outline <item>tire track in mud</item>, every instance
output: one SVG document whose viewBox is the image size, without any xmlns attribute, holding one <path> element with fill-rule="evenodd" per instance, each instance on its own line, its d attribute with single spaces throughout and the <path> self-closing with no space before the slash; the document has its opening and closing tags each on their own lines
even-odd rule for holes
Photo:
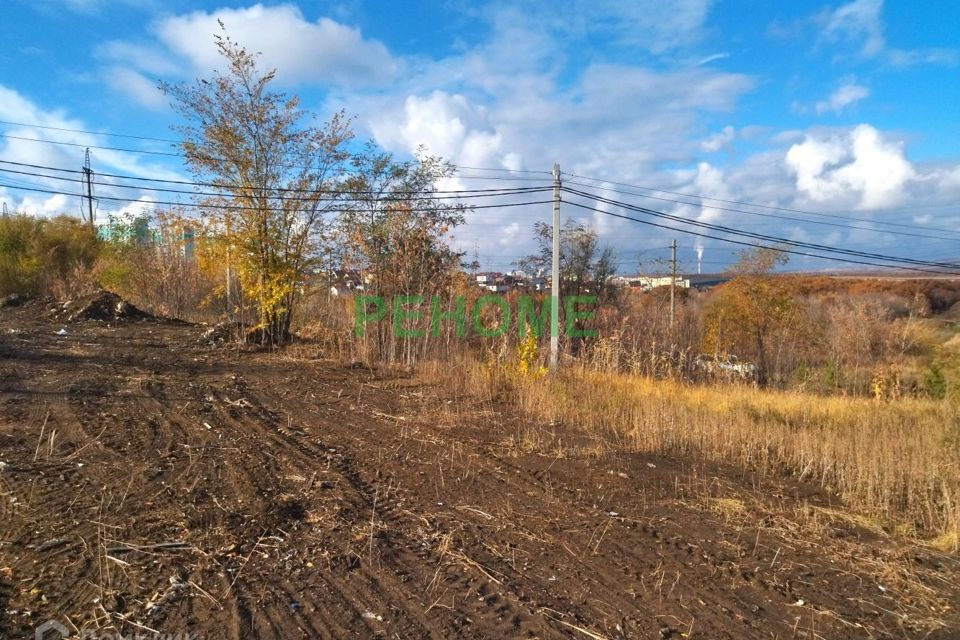
<svg viewBox="0 0 960 640">
<path fill-rule="evenodd" d="M 577 576 L 579 581 L 594 585 L 590 590 L 605 593 L 604 604 L 615 605 L 623 615 L 635 608 L 636 598 L 618 597 L 626 580 L 631 591 L 650 595 L 649 576 L 676 576 L 674 583 L 667 579 L 670 593 L 691 620 L 707 620 L 719 609 L 728 618 L 750 628 L 761 624 L 785 634 L 792 633 L 792 621 L 765 618 L 763 602 L 771 606 L 790 606 L 801 599 L 801 594 L 778 582 L 777 573 L 773 569 L 782 547 L 775 551 L 759 545 L 761 530 L 749 531 L 749 545 L 754 548 L 748 556 L 743 548 L 735 555 L 726 556 L 705 550 L 714 540 L 691 542 L 686 534 L 669 516 L 634 518 L 625 513 L 612 517 L 584 498 L 584 494 L 557 477 L 550 477 L 549 487 L 554 495 L 560 490 L 567 503 L 579 509 L 583 517 L 609 519 L 609 533 L 602 538 L 604 553 L 598 557 L 596 551 L 588 552 L 595 537 L 571 536 L 567 542 L 585 550 L 578 560 L 582 567 L 568 565 L 562 569 L 563 573 Z M 677 587 L 683 576 L 699 565 L 712 567 L 715 575 L 722 572 L 723 588 L 714 581 Z M 644 602 L 646 613 L 676 618 L 679 609 L 666 607 L 660 587 L 657 603 Z M 683 517 L 697 521 L 696 530 L 711 530 L 707 515 L 687 511 Z M 525 472 L 525 468 L 488 451 L 489 456 L 521 477 Z M 700 622 L 700 632 L 708 631 L 709 637 L 739 637 L 726 630 L 706 628 Z M 805 567 L 808 574 L 834 571 L 838 577 L 847 573 L 818 564 Z M 545 483 L 544 473 L 534 473 L 527 476 L 533 485 Z M 613 481 L 601 476 L 591 480 Z M 833 606 L 844 606 L 844 601 L 838 600 Z M 674 509 L 684 509 L 673 500 Z M 863 592 L 862 585 L 855 586 L 858 592 Z"/>
<path fill-rule="evenodd" d="M 80 512 L 83 507 L 75 505 L 80 496 L 70 493 L 72 500 L 64 507 L 64 485 L 75 486 L 83 472 L 74 464 L 64 461 L 61 452 L 64 443 L 69 441 L 64 425 L 75 417 L 68 407 L 69 394 L 32 394 L 28 392 L 23 397 L 30 407 L 28 422 L 20 424 L 28 453 L 0 474 L 4 507 L 0 507 L 4 543 L 1 548 L 27 549 L 42 557 L 38 576 L 19 586 L 21 592 L 45 598 L 44 590 L 35 590 L 42 577 L 49 574 L 58 576 L 58 586 L 67 595 L 59 600 L 65 607 L 73 607 L 90 596 L 92 590 L 84 576 L 90 567 L 83 560 L 83 543 L 95 529 L 88 521 L 90 514 Z M 37 572 L 38 565 L 35 559 L 14 551 L 3 553 L 9 556 L 11 570 L 19 579 Z"/>
<path fill-rule="evenodd" d="M 8 485 L 7 489 L 28 497 L 32 507 L 19 532 L 3 527 L 21 548 L 39 550 L 44 559 L 37 580 L 51 574 L 58 576 L 55 593 L 36 593 L 61 611 L 68 611 L 81 629 L 89 628 L 90 616 L 105 580 L 107 589 L 121 593 L 128 591 L 147 593 L 161 587 L 166 576 L 160 575 L 130 584 L 104 551 L 109 544 L 151 542 L 150 530 L 169 528 L 165 519 L 138 518 L 134 529 L 129 517 L 138 513 L 134 505 L 148 503 L 153 494 L 146 471 L 151 465 L 138 462 L 168 456 L 178 435 L 171 422 L 164 426 L 154 418 L 138 423 L 103 411 L 121 406 L 139 416 L 164 416 L 160 400 L 146 396 L 120 396 L 98 384 L 96 378 L 85 377 L 80 385 L 65 393 L 25 392 L 27 401 L 34 405 L 33 415 L 43 412 L 45 436 L 36 462 L 25 461 L 21 474 L 32 478 L 16 490 Z M 37 567 L 23 561 L 14 563 L 14 571 L 20 574 L 36 573 Z M 46 448 L 48 435 L 55 434 L 54 446 Z M 37 440 L 41 427 L 32 428 L 30 437 Z M 95 465 L 78 462 L 89 457 L 98 459 Z M 160 428 L 140 428 L 150 424 L 161 424 Z"/>
<path fill-rule="evenodd" d="M 419 593 L 426 594 L 438 571 L 445 582 L 443 593 L 435 593 L 430 604 L 422 603 L 418 606 L 433 610 L 439 619 L 433 626 L 444 637 L 478 638 L 493 635 L 509 637 L 529 632 L 539 637 L 565 637 L 570 634 L 558 630 L 533 612 L 537 606 L 521 590 L 517 591 L 507 582 L 490 578 L 489 572 L 469 559 L 455 561 L 454 557 L 436 551 L 431 544 L 450 532 L 400 507 L 396 491 L 380 493 L 383 485 L 391 486 L 392 477 L 379 477 L 377 487 L 366 481 L 355 458 L 347 454 L 345 446 L 332 447 L 328 439 L 336 436 L 338 444 L 347 441 L 355 445 L 354 436 L 344 437 L 344 426 L 327 423 L 325 427 L 336 427 L 336 431 L 331 429 L 325 439 L 311 438 L 284 427 L 280 418 L 258 402 L 258 408 L 264 414 L 258 424 L 273 424 L 283 445 L 295 448 L 308 460 L 317 456 L 330 456 L 331 451 L 337 452 L 330 460 L 337 473 L 349 483 L 355 498 L 354 511 L 375 514 L 375 519 L 386 527 L 377 533 L 379 557 L 401 580 L 408 581 L 413 577 L 421 579 Z M 465 594 L 457 605 L 457 614 L 451 614 L 449 606 L 440 602 L 448 591 L 454 596 Z M 394 586 L 390 591 L 403 600 L 412 587 L 402 583 Z M 383 572 L 370 576 L 375 581 L 385 582 Z M 408 532 L 418 530 L 420 535 L 411 537 Z M 484 631 L 474 631 L 470 627 L 475 625 Z M 293 413 L 285 413 L 291 423 Z M 290 405 L 289 400 L 284 398 L 283 405 Z M 464 550 L 455 549 L 456 554 L 463 554 Z M 379 470 L 374 468 L 373 475 L 379 475 Z M 385 547 L 393 552 L 382 553 Z M 423 531 L 424 521 L 429 530 Z"/>
<path fill-rule="evenodd" d="M 570 635 L 570 631 L 558 629 L 555 622 L 545 625 L 546 620 L 541 616 L 534 617 L 549 602 L 564 611 L 570 611 L 574 607 L 557 605 L 548 593 L 549 589 L 543 589 L 536 600 L 528 595 L 523 588 L 518 589 L 513 586 L 528 577 L 520 574 L 507 563 L 489 553 L 482 545 L 473 544 L 454 550 L 460 553 L 467 553 L 483 560 L 479 566 L 475 565 L 466 572 L 461 571 L 453 576 L 454 584 L 447 586 L 457 593 L 473 593 L 476 597 L 464 598 L 458 605 L 459 610 L 465 610 L 471 613 L 504 636 L 514 635 L 524 631 L 520 627 L 524 625 L 537 627 L 537 633 L 550 637 L 564 637 Z M 369 484 L 363 481 L 354 464 L 350 468 L 342 469 L 360 493 L 370 495 L 373 491 Z M 371 439 L 393 428 L 382 420 L 363 416 L 368 419 L 365 430 Z M 336 435 L 351 442 L 352 447 L 362 448 L 365 440 L 357 435 L 361 429 L 356 425 L 347 425 L 351 435 L 344 435 L 342 426 Z M 462 533 L 471 535 L 460 536 L 460 539 L 481 539 L 489 533 L 477 530 L 469 523 L 461 520 Z M 394 518 L 391 524 L 400 530 L 409 525 L 410 518 Z M 436 534 L 448 533 L 441 520 L 429 524 Z M 511 479 L 516 489 L 530 489 L 535 483 L 525 483 Z M 500 579 L 492 578 L 491 572 L 498 574 Z M 491 605 L 500 605 L 491 612 Z M 483 637 L 467 634 L 463 637 Z M 382 432 L 376 428 L 388 427 Z"/>
<path fill-rule="evenodd" d="M 547 495 L 558 505 L 549 511 L 566 515 L 564 527 L 555 520 L 542 520 L 539 530 L 554 550 L 564 549 L 567 553 L 559 553 L 550 568 L 551 575 L 524 575 L 542 584 L 556 579 L 555 588 L 546 589 L 543 604 L 553 610 L 566 613 L 577 623 L 616 637 L 629 628 L 636 632 L 653 618 L 672 621 L 655 627 L 667 635 L 683 633 L 687 623 L 709 616 L 711 607 L 719 608 L 735 618 L 735 612 L 751 612 L 746 599 L 716 595 L 723 592 L 708 584 L 683 585 L 678 589 L 681 579 L 700 558 L 695 555 L 698 547 L 686 541 L 682 535 L 670 534 L 665 530 L 671 524 L 668 518 L 636 520 L 602 509 L 579 491 L 552 477 L 547 482 L 542 471 L 532 471 L 488 450 L 483 456 L 489 475 L 503 481 L 503 495 Z M 706 627 L 701 623 L 698 631 L 712 638 L 740 638 L 740 634 Z M 495 531 L 482 531 L 476 537 L 516 544 L 516 536 L 503 536 Z M 748 580 L 742 580 L 733 591 L 754 589 Z M 603 602 L 586 597 L 591 593 L 604 593 Z M 742 615 L 739 620 L 749 628 L 751 615 Z"/>
<path fill-rule="evenodd" d="M 699 632 L 711 637 L 738 638 L 741 634 L 730 631 L 730 626 L 792 637 L 800 614 L 816 616 L 827 637 L 849 637 L 852 627 L 867 635 L 883 628 L 882 623 L 868 628 L 861 623 L 851 626 L 845 619 L 855 619 L 864 615 L 849 603 L 876 600 L 882 590 L 870 590 L 877 578 L 859 568 L 835 566 L 834 561 L 819 556 L 815 547 L 793 545 L 762 524 L 746 522 L 733 530 L 703 509 L 691 509 L 666 490 L 666 505 L 652 508 L 652 514 L 618 514 L 603 542 L 603 554 L 587 554 L 590 570 L 580 579 L 595 586 L 589 590 L 605 594 L 604 603 L 622 605 L 621 612 L 631 611 L 639 603 L 645 614 L 696 621 Z M 655 603 L 618 598 L 617 579 L 610 567 L 618 567 L 628 579 L 638 580 L 649 594 L 649 575 L 655 561 L 659 575 L 675 576 L 680 585 L 670 584 L 670 594 L 685 614 L 678 614 L 678 607 L 664 608 L 664 598 L 658 597 Z M 595 480 L 629 485 L 633 480 L 608 480 L 600 470 L 577 474 L 575 486 L 552 474 L 548 485 L 554 496 L 559 487 L 569 502 L 597 515 L 597 506 L 584 499 L 591 493 L 577 490 Z M 705 569 L 712 573 L 709 579 L 689 584 L 686 575 L 695 575 Z M 523 473 L 527 467 L 499 458 L 499 462 Z M 806 600 L 808 608 L 794 614 L 789 610 Z M 691 538 L 692 532 L 706 533 L 704 538 Z M 813 582 L 830 587 L 815 590 Z M 544 479 L 538 472 L 533 475 L 538 482 Z M 576 574 L 572 567 L 562 572 Z M 791 612 L 789 617 L 778 614 L 783 611 Z M 626 568 L 645 568 L 645 572 Z M 729 624 L 718 623 L 718 617 Z"/>
<path fill-rule="evenodd" d="M 573 531 L 550 531 L 554 547 L 566 549 L 573 562 L 555 564 L 552 570 L 578 585 L 577 591 L 562 591 L 547 581 L 557 579 L 545 575 L 537 579 L 539 604 L 588 629 L 597 628 L 614 636 L 620 635 L 628 625 L 635 631 L 653 616 L 671 621 L 655 627 L 665 633 L 683 633 L 684 625 L 720 611 L 749 628 L 760 623 L 761 610 L 749 603 L 767 599 L 770 589 L 764 581 L 755 580 L 752 571 L 735 576 L 736 588 L 726 590 L 709 585 L 677 585 L 691 566 L 711 558 L 698 556 L 699 547 L 686 541 L 683 536 L 662 531 L 651 522 L 635 521 L 604 512 L 572 488 L 553 478 L 546 482 L 542 471 L 533 471 L 508 461 L 487 450 L 480 455 L 483 472 L 505 485 L 500 488 L 502 494 L 550 496 L 551 500 L 561 502 L 563 508 L 555 510 L 581 521 L 573 529 L 593 530 L 589 535 Z M 510 582 L 526 581 L 525 590 L 529 592 L 531 575 L 519 573 L 501 558 L 488 552 L 490 542 L 517 546 L 517 537 L 499 535 L 488 527 L 478 529 L 471 524 L 464 524 L 464 534 L 473 534 L 477 542 L 467 545 L 466 551 Z M 381 436 L 388 431 L 372 426 L 364 430 L 351 429 L 351 435 L 362 448 L 362 430 L 369 437 Z M 725 630 L 700 623 L 699 632 L 709 631 L 712 637 L 740 637 Z M 763 624 L 791 633 L 790 622 L 764 619 Z M 591 602 L 583 596 L 592 592 L 605 594 L 602 602 Z M 657 593 L 650 602 L 652 584 L 659 575 Z M 597 549 L 602 541 L 604 553 L 598 558 Z M 570 552 L 570 547 L 581 550 L 577 553 Z M 743 591 L 752 595 L 742 598 Z M 669 574 L 666 586 L 662 583 Z"/>
<path fill-rule="evenodd" d="M 393 621 L 411 625 L 408 637 L 483 637 L 488 633 L 508 636 L 520 633 L 524 625 L 535 627 L 541 637 L 561 637 L 529 614 L 522 594 L 512 593 L 506 585 L 494 585 L 483 573 L 463 564 L 449 566 L 451 559 L 433 550 L 430 543 L 442 535 L 443 531 L 433 530 L 413 538 L 406 532 L 423 527 L 419 520 L 404 513 L 397 501 L 397 490 L 390 491 L 392 478 L 380 477 L 376 486 L 365 480 L 354 458 L 346 454 L 342 446 L 333 447 L 327 438 L 313 437 L 300 428 L 291 428 L 292 414 L 274 413 L 252 394 L 243 395 L 251 405 L 246 409 L 252 415 L 238 431 L 261 433 L 264 441 L 275 445 L 272 455 L 287 455 L 295 468 L 301 470 L 324 465 L 338 476 L 338 485 L 350 488 L 342 494 L 353 519 L 363 522 L 368 512 L 376 530 L 371 540 L 376 556 L 373 568 L 367 558 L 357 559 L 361 567 L 351 575 L 362 577 L 367 585 L 358 589 L 356 579 L 338 578 L 336 573 L 324 572 L 323 579 L 334 592 L 350 593 L 350 600 L 367 602 L 371 612 L 376 609 L 378 602 L 387 609 L 403 613 Z M 429 595 L 428 589 L 437 571 L 455 583 L 445 585 L 447 591 L 458 593 L 474 592 L 491 594 L 496 590 L 505 594 L 463 599 L 456 616 L 442 603 L 411 602 L 411 592 Z M 487 630 L 478 635 L 469 628 L 474 624 Z M 228 411 L 236 419 L 235 411 Z M 311 430 L 319 428 L 313 423 Z M 419 580 L 419 585 L 409 583 Z"/>
<path fill-rule="evenodd" d="M 278 426 L 277 418 L 262 408 L 245 402 L 239 409 L 228 393 L 210 387 L 207 392 L 216 410 L 208 417 L 215 430 L 230 433 L 229 444 L 235 444 L 240 451 L 251 448 L 268 454 L 263 458 L 240 453 L 234 459 L 229 458 L 222 464 L 230 477 L 234 495 L 255 496 L 260 500 L 254 507 L 254 519 L 260 514 L 269 514 L 283 495 L 296 496 L 298 490 L 283 479 L 293 472 L 303 473 L 325 460 L 329 463 L 335 458 L 326 447 L 306 444 L 283 434 L 286 429 Z M 272 606 L 248 595 L 260 578 L 254 578 L 256 567 L 254 563 L 234 586 L 231 607 L 236 610 L 234 626 L 239 634 L 244 629 L 257 631 L 259 637 L 269 632 L 278 637 L 287 637 L 278 620 L 303 619 L 301 600 L 306 600 L 311 609 L 323 612 L 328 605 L 293 590 L 289 584 L 268 583 L 261 588 L 270 589 L 278 602 L 298 603 L 294 612 L 286 605 L 276 612 Z M 337 624 L 335 618 L 300 624 L 312 628 L 308 632 L 319 633 L 324 629 L 328 629 L 327 637 L 338 637 L 347 629 Z M 341 582 L 331 593 L 340 593 L 347 590 Z M 281 522 L 272 522 L 276 529 L 286 526 Z M 343 600 L 340 611 L 350 602 Z M 288 524 L 297 525 L 296 518 Z"/>
<path fill-rule="evenodd" d="M 278 417 L 258 403 L 247 408 L 255 418 L 237 421 L 236 412 L 230 412 L 235 423 L 230 427 L 246 434 L 258 434 L 263 443 L 271 443 L 272 458 L 286 457 L 287 471 L 308 472 L 315 467 L 325 467 L 324 479 L 319 482 L 337 487 L 340 500 L 346 503 L 354 516 L 369 510 L 379 520 L 395 523 L 396 517 L 387 500 L 381 498 L 375 510 L 376 490 L 361 480 L 350 462 L 336 449 L 315 438 L 310 440 L 284 426 Z M 312 593 L 283 592 L 283 599 L 298 601 L 302 599 L 314 610 L 320 613 L 320 624 L 333 632 L 327 637 L 339 637 L 348 631 L 336 621 L 346 611 L 352 611 L 354 618 L 366 627 L 368 623 L 362 616 L 384 606 L 400 612 L 400 627 L 406 627 L 407 637 L 437 637 L 426 623 L 418 618 L 415 608 L 411 609 L 402 601 L 407 599 L 405 588 L 394 580 L 394 576 L 381 572 L 373 574 L 365 559 L 355 558 L 361 568 L 347 573 L 365 576 L 366 587 L 358 588 L 353 584 L 356 580 L 336 577 L 333 571 L 311 573 L 311 577 L 322 582 L 326 596 L 322 601 L 314 598 Z M 395 548 L 402 547 L 400 543 L 383 537 L 377 533 L 379 558 L 391 564 L 396 556 L 382 554 L 383 547 Z M 366 608 L 362 612 L 353 602 L 367 602 Z M 340 605 L 331 608 L 331 599 Z M 250 624 L 254 624 L 256 615 L 252 614 Z M 396 572 L 398 567 L 388 567 Z"/>
<path fill-rule="evenodd" d="M 642 582 L 633 586 L 637 591 L 648 588 L 643 583 L 644 573 L 663 576 L 667 572 L 659 565 L 666 565 L 677 572 L 677 580 L 687 567 L 697 547 L 686 542 L 682 536 L 671 536 L 648 524 L 625 528 L 620 520 L 611 520 L 594 506 L 588 505 L 578 492 L 551 478 L 548 487 L 541 472 L 532 472 L 488 452 L 480 457 L 490 461 L 483 465 L 491 476 L 502 478 L 510 489 L 521 494 L 532 492 L 544 494 L 548 491 L 555 498 L 559 488 L 567 510 L 574 509 L 585 525 L 600 528 L 616 527 L 615 535 L 604 541 L 605 552 L 599 560 L 586 553 L 594 537 L 568 535 L 559 541 L 584 551 L 572 564 L 554 566 L 555 571 L 580 583 L 580 597 L 545 585 L 540 603 L 578 623 L 589 627 L 589 620 L 599 622 L 602 629 L 615 635 L 622 621 L 634 624 L 642 614 L 636 603 L 637 596 L 622 596 L 624 579 Z M 369 508 L 378 489 L 364 481 L 353 459 L 344 455 L 340 447 L 336 468 L 359 495 L 365 497 L 363 507 Z M 699 587 L 693 593 L 700 593 L 700 606 L 692 606 L 698 616 L 707 605 L 720 607 L 734 617 L 737 611 L 748 611 L 745 598 L 714 598 L 709 587 L 705 590 Z M 485 551 L 483 545 L 471 544 L 467 550 L 502 577 L 517 581 L 531 576 L 520 576 L 508 565 Z M 652 609 L 660 615 L 681 620 L 673 615 L 678 612 L 692 620 L 691 613 L 682 614 L 679 608 L 690 609 L 690 603 L 683 605 L 683 595 L 693 598 L 689 589 L 682 587 L 674 592 L 677 586 L 675 581 L 668 590 L 680 606 L 670 606 L 656 605 L 644 602 L 646 616 Z M 316 446 L 305 444 L 302 436 L 279 425 L 277 429 L 287 445 L 295 447 L 309 462 L 310 457 L 330 450 L 329 445 L 318 440 Z M 473 576 L 457 585 L 457 591 L 478 591 L 482 602 L 486 592 L 509 590 L 488 581 L 484 584 Z M 389 501 L 383 501 L 384 522 L 391 530 L 399 531 L 409 524 L 409 518 L 390 517 Z M 593 590 L 604 593 L 607 612 L 603 614 L 581 596 Z M 467 530 L 479 539 L 486 537 L 498 542 L 509 541 L 511 537 L 493 536 L 487 531 L 475 531 L 468 525 Z M 608 565 L 615 556 L 616 571 L 602 570 L 597 565 Z M 529 604 L 529 598 L 512 593 L 519 604 Z M 363 439 L 353 432 L 354 445 L 363 447 Z M 259 420 L 265 423 L 280 423 L 273 415 Z M 514 473 L 499 473 L 493 469 L 496 465 Z M 501 619 L 513 611 L 509 609 L 498 612 Z M 649 558 L 652 545 L 657 566 Z M 469 603 L 463 602 L 459 608 L 470 610 Z M 626 571 L 628 565 L 645 570 Z M 342 436 L 343 427 L 338 427 L 335 435 Z M 426 562 L 441 562 L 435 556 Z M 752 585 L 742 584 L 741 588 L 753 589 Z M 610 608 L 617 612 L 611 619 Z M 494 627 L 487 619 L 487 628 Z M 506 633 L 519 631 L 515 627 Z"/>
<path fill-rule="evenodd" d="M 288 483 L 277 481 L 290 471 L 310 470 L 329 446 L 306 442 L 296 434 L 286 433 L 276 417 L 258 410 L 250 419 L 237 418 L 237 410 L 227 410 L 232 419 L 219 426 L 209 412 L 199 411 L 207 399 L 194 396 L 195 406 L 180 417 L 171 416 L 163 389 L 147 388 L 146 396 L 123 396 L 123 390 L 102 382 L 95 374 L 81 376 L 68 392 L 46 397 L 55 403 L 54 421 L 70 430 L 61 434 L 69 456 L 87 446 L 86 453 L 95 454 L 99 461 L 96 469 L 86 469 L 82 474 L 89 483 L 116 490 L 125 485 L 124 497 L 133 502 L 149 505 L 158 499 L 180 505 L 193 488 L 215 489 L 209 479 L 228 481 L 223 494 L 253 502 L 237 508 L 238 516 L 267 517 L 273 501 L 284 493 L 297 493 Z M 435 622 L 422 619 L 418 602 L 408 606 L 409 586 L 372 567 L 365 566 L 342 577 L 335 571 L 317 572 L 327 591 L 336 594 L 340 605 L 325 616 L 332 636 L 340 637 L 354 629 L 374 630 L 363 616 L 368 610 L 395 609 L 400 622 L 391 623 L 409 637 L 438 637 Z M 416 545 L 391 539 L 398 520 L 386 497 L 377 495 L 377 489 L 364 482 L 351 461 L 334 454 L 327 461 L 343 490 L 348 516 L 363 520 L 361 514 L 377 505 L 376 521 L 383 522 L 390 535 L 376 532 L 377 560 L 385 566 L 397 564 L 398 554 L 392 551 Z M 89 576 L 99 570 L 89 561 L 75 564 L 63 577 L 60 610 L 80 611 L 91 601 L 97 588 L 89 587 Z M 217 457 L 207 470 L 209 478 L 196 479 L 200 472 L 177 445 L 199 449 L 221 440 L 241 451 Z M 241 637 L 241 620 L 262 617 L 245 578 L 236 581 L 237 635 Z M 123 527 L 114 534 L 133 543 L 150 541 L 150 532 L 163 523 L 140 519 L 136 530 Z M 140 601 L 151 591 L 161 588 L 164 575 L 137 585 Z M 129 465 L 130 460 L 153 460 L 148 476 L 141 479 Z M 89 524 L 90 514 L 85 514 L 87 522 L 75 530 L 80 538 L 94 541 L 99 531 Z M 282 609 L 268 626 L 280 637 L 287 636 L 281 621 L 291 613 Z M 232 431 L 218 440 L 205 437 L 205 421 L 216 424 L 209 432 Z M 95 497 L 84 496 L 73 506 L 82 510 L 97 506 Z M 119 404 L 126 405 L 120 414 L 138 416 L 135 423 L 108 413 Z M 292 587 L 271 586 L 278 599 L 294 595 Z M 215 528 L 220 522 L 215 518 L 200 523 L 199 539 L 204 540 L 203 529 Z M 349 607 L 353 607 L 352 624 L 337 621 Z M 310 606 L 323 611 L 323 602 L 310 596 Z M 407 563 L 415 566 L 423 561 L 414 555 Z M 39 519 L 53 519 L 53 513 L 42 513 Z M 212 416 L 224 418 L 215 408 Z"/>
<path fill-rule="evenodd" d="M 40 585 L 44 575 L 55 575 L 67 595 L 58 602 L 71 609 L 91 593 L 83 576 L 88 568 L 78 556 L 84 533 L 90 529 L 84 522 L 59 518 L 63 488 L 54 481 L 69 482 L 77 473 L 77 468 L 59 460 L 58 449 L 62 441 L 51 437 L 62 433 L 60 418 L 68 395 L 61 393 L 35 393 L 22 388 L 10 394 L 0 406 L 2 416 L 17 432 L 14 437 L 22 453 L 14 458 L 0 473 L 0 524 L 0 565 L 9 567 L 12 577 L 8 599 L 16 601 L 33 597 L 46 598 L 45 591 Z M 21 550 L 30 550 L 44 559 L 40 564 Z M 70 519 L 76 516 L 72 513 L 62 513 Z M 5 608 L 0 613 L 0 618 L 5 617 Z M 80 570 L 69 571 L 71 566 Z"/>
</svg>

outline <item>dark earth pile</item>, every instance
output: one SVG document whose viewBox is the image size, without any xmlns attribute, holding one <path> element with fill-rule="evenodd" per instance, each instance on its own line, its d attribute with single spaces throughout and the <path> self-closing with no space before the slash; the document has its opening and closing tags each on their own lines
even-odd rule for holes
<svg viewBox="0 0 960 640">
<path fill-rule="evenodd" d="M 68 313 L 68 320 L 72 322 L 82 320 L 119 321 L 127 320 L 148 319 L 152 316 L 124 300 L 116 294 L 108 291 L 100 291 L 92 295 L 64 303 L 63 307 Z"/>
</svg>

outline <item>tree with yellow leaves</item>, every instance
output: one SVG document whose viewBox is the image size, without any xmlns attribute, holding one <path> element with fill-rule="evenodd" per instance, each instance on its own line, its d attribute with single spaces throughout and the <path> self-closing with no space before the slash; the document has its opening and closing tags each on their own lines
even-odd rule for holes
<svg viewBox="0 0 960 640">
<path fill-rule="evenodd" d="M 328 235 L 331 215 L 338 208 L 346 161 L 351 157 L 344 146 L 352 137 L 349 121 L 340 113 L 319 128 L 305 124 L 307 114 L 299 108 L 299 98 L 270 90 L 276 71 L 261 72 L 256 57 L 224 33 L 214 37 L 226 68 L 194 83 L 160 84 L 186 122 L 177 128 L 182 138 L 180 146 L 190 170 L 204 186 L 202 203 L 210 238 L 222 245 L 216 253 L 223 256 L 227 272 L 224 283 L 237 281 L 244 299 L 256 310 L 259 342 L 274 346 L 289 338 L 291 321 L 304 280 L 318 262 Z"/>
<path fill-rule="evenodd" d="M 776 277 L 773 272 L 778 265 L 786 263 L 788 255 L 773 248 L 759 247 L 742 253 L 738 262 L 730 269 L 731 281 L 718 288 L 705 311 L 705 349 L 715 354 L 735 353 L 753 359 L 757 368 L 757 379 L 762 384 L 766 383 L 770 367 L 769 344 L 773 335 L 794 320 L 798 309 L 792 292 L 783 280 Z"/>
</svg>

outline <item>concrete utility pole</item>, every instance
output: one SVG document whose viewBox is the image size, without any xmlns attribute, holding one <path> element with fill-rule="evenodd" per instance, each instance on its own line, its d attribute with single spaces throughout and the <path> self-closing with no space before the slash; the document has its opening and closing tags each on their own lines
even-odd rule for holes
<svg viewBox="0 0 960 640">
<path fill-rule="evenodd" d="M 85 154 L 85 163 L 83 169 L 85 177 L 87 194 L 88 216 L 91 229 L 94 229 L 94 215 L 92 189 L 92 171 L 90 165 L 90 149 L 87 147 Z"/>
<path fill-rule="evenodd" d="M 675 320 L 675 290 L 677 278 L 677 263 L 676 259 L 677 243 L 675 239 L 673 239 L 671 247 L 671 273 L 670 296 L 670 326 L 672 332 Z"/>
<path fill-rule="evenodd" d="M 560 213 L 561 191 L 561 172 L 559 164 L 555 164 L 553 170 L 554 184 L 552 255 L 552 276 L 550 354 L 549 367 L 551 371 L 556 371 L 558 364 L 559 340 L 560 275 Z"/>
</svg>

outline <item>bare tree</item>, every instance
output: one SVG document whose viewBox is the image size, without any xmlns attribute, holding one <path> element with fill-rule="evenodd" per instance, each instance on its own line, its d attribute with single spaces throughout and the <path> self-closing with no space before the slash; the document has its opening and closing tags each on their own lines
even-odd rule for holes
<svg viewBox="0 0 960 640">
<path fill-rule="evenodd" d="M 614 291 L 609 285 L 610 277 L 615 274 L 619 266 L 615 251 L 609 247 L 600 248 L 597 231 L 583 224 L 568 218 L 560 230 L 561 241 L 560 256 L 561 295 L 577 295 L 588 292 L 603 300 Z M 516 264 L 525 271 L 549 270 L 552 259 L 552 225 L 537 221 L 534 225 L 534 235 L 538 245 L 537 253 L 524 257 Z"/>
<path fill-rule="evenodd" d="M 364 290 L 367 295 L 418 298 L 430 302 L 430 297 L 446 289 L 459 271 L 464 254 L 453 250 L 449 243 L 449 233 L 464 221 L 465 205 L 453 199 L 436 197 L 437 182 L 454 174 L 454 166 L 438 157 L 431 156 L 420 150 L 412 161 L 400 161 L 370 144 L 352 159 L 353 173 L 347 185 L 350 193 L 356 195 L 339 218 L 337 258 L 340 264 L 361 271 L 365 275 Z M 404 353 L 397 353 L 397 333 L 377 327 L 372 332 L 377 358 L 391 360 L 398 356 L 409 362 L 415 359 L 413 339 L 400 340 Z"/>
</svg>

